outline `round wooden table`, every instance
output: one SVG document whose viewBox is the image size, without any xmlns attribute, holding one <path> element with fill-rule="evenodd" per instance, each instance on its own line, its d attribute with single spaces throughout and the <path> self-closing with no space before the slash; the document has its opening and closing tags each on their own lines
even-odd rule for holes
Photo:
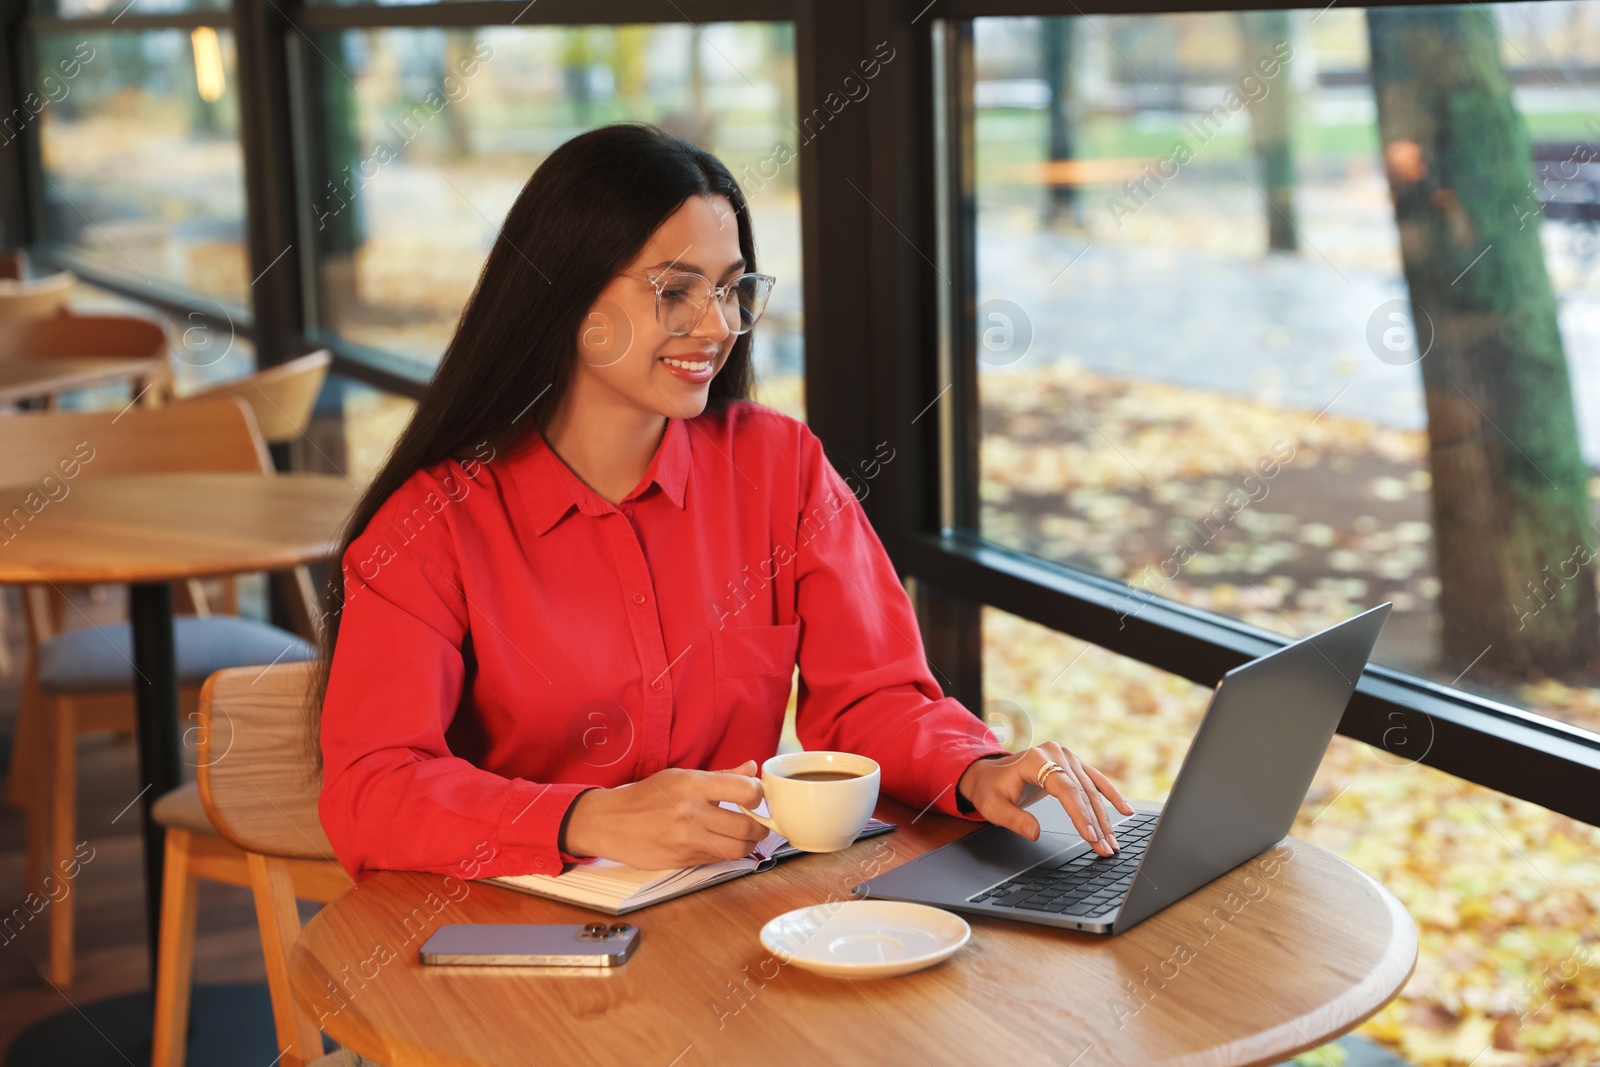
<svg viewBox="0 0 1600 1067">
<path fill-rule="evenodd" d="M 181 784 L 178 694 L 171 580 L 285 569 L 327 557 L 337 550 L 337 532 L 358 499 L 359 489 L 341 477 L 317 474 L 168 473 L 60 483 L 69 489 L 61 499 L 50 499 L 39 486 L 0 487 L 0 585 L 128 583 L 141 782 L 148 784 L 141 796 L 152 989 L 154 985 L 165 836 L 149 814 L 154 800 Z"/>
<path fill-rule="evenodd" d="M 1354 1028 L 1398 994 L 1415 965 L 1416 927 L 1393 894 L 1328 851 L 1290 838 L 1122 935 L 1105 937 L 969 916 L 974 936 L 954 957 L 932 968 L 895 978 L 843 980 L 820 977 L 770 955 L 758 941 L 761 924 L 792 908 L 852 898 L 851 886 L 968 832 L 975 824 L 882 799 L 875 814 L 901 828 L 838 853 L 795 856 L 777 867 L 629 914 L 642 937 L 632 960 L 613 971 L 547 973 L 538 968 L 422 967 L 417 949 L 441 923 L 573 923 L 595 921 L 597 913 L 492 885 L 437 874 L 381 872 L 318 912 L 304 930 L 291 957 L 291 980 L 304 1008 L 341 1044 L 388 1067 L 420 1065 L 637 1064 L 964 1064 L 1215 1067 L 1277 1063 Z"/>
</svg>

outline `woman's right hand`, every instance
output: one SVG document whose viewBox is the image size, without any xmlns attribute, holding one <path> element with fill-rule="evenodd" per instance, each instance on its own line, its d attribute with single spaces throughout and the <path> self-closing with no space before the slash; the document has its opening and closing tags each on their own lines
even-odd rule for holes
<svg viewBox="0 0 1600 1067">
<path fill-rule="evenodd" d="M 669 767 L 640 781 L 616 787 L 590 789 L 578 795 L 570 808 L 559 848 L 567 854 L 580 857 L 599 856 L 643 869 L 668 869 L 743 857 L 768 834 L 767 828 L 748 815 L 721 807 L 718 801 L 729 801 L 754 809 L 761 803 L 762 793 L 754 759 L 723 772 Z"/>
</svg>

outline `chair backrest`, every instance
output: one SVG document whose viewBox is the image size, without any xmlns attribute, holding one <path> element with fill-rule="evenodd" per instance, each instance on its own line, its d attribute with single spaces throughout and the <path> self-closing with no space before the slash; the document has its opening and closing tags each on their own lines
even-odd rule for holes
<svg viewBox="0 0 1600 1067">
<path fill-rule="evenodd" d="M 0 279 L 19 280 L 24 278 L 28 272 L 28 258 L 25 250 L 19 248 L 0 251 Z"/>
<path fill-rule="evenodd" d="M 76 478 L 171 472 L 272 472 L 272 462 L 249 406 L 235 397 L 221 397 L 161 408 L 129 407 L 123 410 L 17 412 L 0 416 L 0 484 L 34 483 L 46 474 L 63 475 L 62 463 L 77 462 Z"/>
<path fill-rule="evenodd" d="M 55 315 L 6 324 L 2 348 L 9 354 L 33 357 L 165 358 L 168 350 L 167 332 L 163 323 L 148 318 L 124 315 L 80 315 L 64 312 Z"/>
<path fill-rule="evenodd" d="M 321 826 L 317 805 L 321 784 L 319 770 L 309 763 L 308 754 L 316 749 L 309 739 L 305 703 L 315 664 L 301 662 L 226 669 L 212 674 L 201 689 L 198 738 L 198 783 L 203 806 L 213 826 L 229 841 L 250 853 L 293 859 L 336 859 Z"/>
<path fill-rule="evenodd" d="M 42 278 L 21 280 L 0 279 L 0 326 L 58 314 L 64 309 L 77 284 L 77 277 L 72 272 L 59 272 Z"/>
<path fill-rule="evenodd" d="M 241 378 L 216 384 L 191 394 L 185 400 L 227 395 L 238 396 L 250 404 L 262 433 L 269 443 L 284 443 L 299 437 L 309 425 L 315 403 L 331 364 L 331 351 L 321 349 Z"/>
</svg>

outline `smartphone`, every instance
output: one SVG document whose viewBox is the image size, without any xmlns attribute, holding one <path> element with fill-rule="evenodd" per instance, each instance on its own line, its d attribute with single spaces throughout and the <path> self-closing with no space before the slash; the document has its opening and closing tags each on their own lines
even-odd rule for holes
<svg viewBox="0 0 1600 1067">
<path fill-rule="evenodd" d="M 582 924 L 448 924 L 440 927 L 420 948 L 420 963 L 427 965 L 449 965 L 587 967 L 617 967 L 626 962 L 638 944 L 640 930 L 629 923 L 594 923 Z"/>
</svg>

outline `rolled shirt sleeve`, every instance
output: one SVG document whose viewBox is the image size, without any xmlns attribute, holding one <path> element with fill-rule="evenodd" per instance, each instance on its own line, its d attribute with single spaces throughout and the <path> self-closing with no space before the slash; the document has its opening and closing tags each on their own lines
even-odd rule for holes
<svg viewBox="0 0 1600 1067">
<path fill-rule="evenodd" d="M 559 851 L 559 832 L 573 800 L 590 785 L 508 779 L 451 754 L 445 736 L 462 700 L 470 613 L 444 530 L 393 550 L 383 538 L 384 517 L 395 509 L 409 509 L 427 489 L 428 475 L 420 471 L 389 499 L 344 555 L 345 601 L 321 718 L 320 744 L 324 763 L 318 814 L 341 865 L 358 881 L 380 869 L 422 870 L 478 878 L 504 874 L 559 873 L 563 863 L 578 859 Z"/>
<path fill-rule="evenodd" d="M 855 496 L 832 465 L 814 433 L 801 426 L 801 509 L 796 528 L 796 611 L 802 621 L 799 651 L 800 677 L 795 730 L 804 748 L 849 751 L 869 756 L 881 766 L 881 791 L 907 804 L 973 820 L 983 819 L 970 805 L 959 804 L 955 784 L 974 759 L 1008 753 L 979 718 L 954 698 L 945 696 L 929 670 L 914 610 L 892 563 Z"/>
</svg>

